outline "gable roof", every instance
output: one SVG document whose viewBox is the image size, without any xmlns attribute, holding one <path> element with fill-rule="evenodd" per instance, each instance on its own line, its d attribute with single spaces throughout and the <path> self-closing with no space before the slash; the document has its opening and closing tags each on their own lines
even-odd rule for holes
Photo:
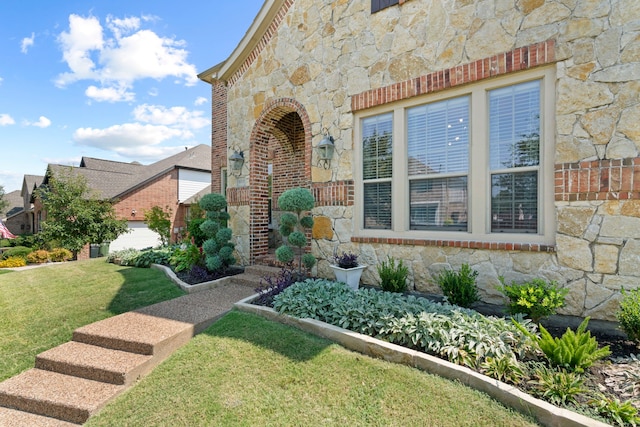
<svg viewBox="0 0 640 427">
<path fill-rule="evenodd" d="M 6 209 L 1 212 L 0 215 L 1 218 L 6 219 L 11 217 L 23 211 L 24 209 L 24 201 L 19 190 L 17 190 L 4 194 L 3 199 L 8 202 Z"/>
<path fill-rule="evenodd" d="M 47 174 L 43 183 L 47 182 L 49 177 L 64 173 L 66 171 L 84 176 L 87 181 L 88 187 L 95 191 L 98 197 L 106 199 L 113 199 L 121 197 L 158 177 L 167 173 L 176 168 L 211 172 L 211 149 L 209 145 L 200 144 L 200 145 L 187 149 L 169 157 L 148 165 L 142 165 L 138 163 L 126 163 L 86 157 L 83 158 L 79 167 L 74 167 L 52 164 L 48 165 Z"/>
<path fill-rule="evenodd" d="M 275 32 L 275 30 L 286 14 L 280 12 L 284 5 L 287 9 L 294 2 L 290 0 L 266 0 L 249 28 L 240 42 L 228 58 L 224 61 L 198 74 L 198 78 L 208 83 L 218 80 L 229 81 L 232 77 L 251 57 L 254 50 L 260 50 L 268 41 Z"/>
</svg>

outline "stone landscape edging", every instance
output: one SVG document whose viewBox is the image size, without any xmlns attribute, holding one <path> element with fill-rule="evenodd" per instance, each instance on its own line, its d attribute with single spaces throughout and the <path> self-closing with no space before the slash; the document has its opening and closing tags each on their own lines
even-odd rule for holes
<svg viewBox="0 0 640 427">
<path fill-rule="evenodd" d="M 357 352 L 394 363 L 399 363 L 412 367 L 446 378 L 459 381 L 463 384 L 487 394 L 496 400 L 526 415 L 532 416 L 538 422 L 547 427 L 605 427 L 610 425 L 566 409 L 561 408 L 527 394 L 513 386 L 481 374 L 469 368 L 449 362 L 443 359 L 367 336 L 316 320 L 307 318 L 299 318 L 277 313 L 273 308 L 251 304 L 258 296 L 257 294 L 237 302 L 234 306 L 241 311 L 255 314 L 270 320 L 286 324 L 338 343 L 344 347 Z"/>
<path fill-rule="evenodd" d="M 178 278 L 172 269 L 166 266 L 159 264 L 151 264 L 151 268 L 157 269 L 163 271 L 168 278 L 182 290 L 188 293 L 198 292 L 214 288 L 231 282 L 232 276 L 228 276 L 213 280 L 213 281 L 204 282 L 192 285 L 185 282 Z"/>
</svg>

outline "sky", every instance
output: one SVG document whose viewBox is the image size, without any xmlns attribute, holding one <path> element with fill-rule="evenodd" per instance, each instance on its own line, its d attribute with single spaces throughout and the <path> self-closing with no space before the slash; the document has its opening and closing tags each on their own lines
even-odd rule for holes
<svg viewBox="0 0 640 427">
<path fill-rule="evenodd" d="M 197 79 L 197 74 L 227 59 L 247 31 L 262 6 L 263 0 L 212 1 L 195 3 L 160 0 L 35 0 L 35 1 L 0 1 L 0 182 L 6 193 L 21 189 L 24 175 L 45 175 L 47 164 L 78 165 L 83 156 L 127 162 L 151 163 L 198 144 L 210 145 L 211 123 L 211 86 Z"/>
</svg>

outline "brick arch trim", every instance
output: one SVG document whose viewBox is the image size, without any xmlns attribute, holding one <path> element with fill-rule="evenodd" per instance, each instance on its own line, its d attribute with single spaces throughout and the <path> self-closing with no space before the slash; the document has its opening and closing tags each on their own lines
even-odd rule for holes
<svg viewBox="0 0 640 427">
<path fill-rule="evenodd" d="M 267 254 L 268 248 L 268 196 L 267 181 L 268 169 L 267 164 L 269 140 L 274 136 L 281 139 L 283 134 L 282 130 L 278 129 L 277 124 L 284 116 L 290 113 L 296 113 L 303 125 L 304 141 L 304 173 L 305 186 L 311 187 L 311 168 L 312 144 L 311 123 L 307 111 L 301 103 L 291 98 L 279 98 L 268 101 L 265 105 L 252 130 L 250 137 L 250 165 L 249 186 L 251 190 L 250 201 L 250 262 L 253 263 L 258 256 Z"/>
</svg>

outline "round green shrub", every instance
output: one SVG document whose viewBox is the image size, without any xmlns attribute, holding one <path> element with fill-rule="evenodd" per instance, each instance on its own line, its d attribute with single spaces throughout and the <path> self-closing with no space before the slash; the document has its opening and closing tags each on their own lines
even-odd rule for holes
<svg viewBox="0 0 640 427">
<path fill-rule="evenodd" d="M 281 226 L 286 226 L 291 228 L 295 227 L 295 226 L 297 222 L 297 216 L 289 212 L 285 213 L 281 216 L 280 221 Z"/>
<path fill-rule="evenodd" d="M 277 260 L 283 263 L 289 263 L 293 260 L 294 256 L 294 252 L 293 251 L 290 247 L 285 245 L 278 248 L 275 253 L 276 255 Z"/>
<path fill-rule="evenodd" d="M 218 243 L 213 239 L 209 239 L 204 242 L 202 247 L 204 252 L 209 255 L 213 255 L 217 254 L 219 247 Z"/>
<path fill-rule="evenodd" d="M 309 229 L 313 227 L 314 223 L 313 217 L 309 216 L 305 216 L 300 219 L 300 225 L 304 228 Z"/>
<path fill-rule="evenodd" d="M 226 198 L 223 195 L 215 193 L 211 193 L 202 197 L 199 202 L 199 206 L 204 210 L 210 212 L 215 212 L 220 211 L 226 208 L 227 206 Z"/>
<path fill-rule="evenodd" d="M 200 226 L 201 231 L 207 236 L 215 236 L 219 230 L 221 226 L 217 222 L 210 219 L 205 220 Z"/>
<path fill-rule="evenodd" d="M 311 210 L 314 206 L 315 200 L 310 190 L 303 188 L 296 188 L 285 191 L 278 199 L 278 205 L 281 210 L 298 213 Z"/>
<path fill-rule="evenodd" d="M 315 256 L 311 253 L 307 253 L 302 256 L 302 262 L 306 269 L 308 270 L 312 269 L 315 265 L 317 261 Z"/>
<path fill-rule="evenodd" d="M 305 234 L 299 231 L 293 231 L 288 237 L 288 242 L 292 245 L 300 248 L 306 245 L 307 241 Z"/>
<path fill-rule="evenodd" d="M 623 298 L 620 303 L 620 307 L 616 314 L 617 319 L 621 327 L 630 339 L 640 344 L 640 288 L 629 291 L 623 289 L 621 291 Z"/>
<path fill-rule="evenodd" d="M 226 227 L 221 229 L 216 233 L 216 239 L 219 244 L 223 244 L 231 240 L 232 236 L 232 230 Z"/>
<path fill-rule="evenodd" d="M 233 258 L 233 248 L 228 246 L 225 246 L 220 249 L 219 254 L 220 258 L 225 260 L 229 260 L 233 259 L 234 260 L 230 262 L 232 263 L 236 261 Z"/>
<path fill-rule="evenodd" d="M 206 258 L 206 260 L 205 264 L 208 270 L 213 271 L 217 271 L 223 268 L 223 262 L 221 258 L 217 255 L 214 256 L 210 256 Z"/>
<path fill-rule="evenodd" d="M 281 235 L 286 237 L 290 235 L 293 232 L 294 228 L 283 224 L 281 224 L 279 228 Z"/>
</svg>

